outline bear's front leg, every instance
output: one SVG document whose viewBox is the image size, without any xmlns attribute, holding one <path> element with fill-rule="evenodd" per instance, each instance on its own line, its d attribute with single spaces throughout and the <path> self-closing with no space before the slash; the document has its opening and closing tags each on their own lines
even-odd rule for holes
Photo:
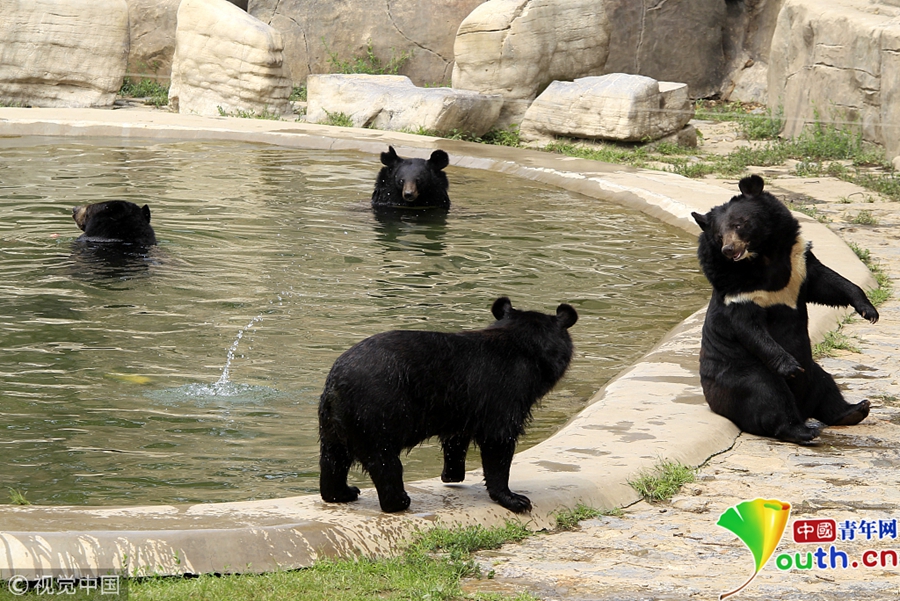
<svg viewBox="0 0 900 601">
<path fill-rule="evenodd" d="M 874 324 L 878 321 L 879 315 L 863 290 L 858 286 L 823 264 L 815 257 L 812 251 L 807 251 L 807 284 L 808 288 L 807 301 L 814 303 L 837 307 L 851 305 L 859 315 Z"/>
<path fill-rule="evenodd" d="M 514 439 L 508 442 L 490 441 L 479 442 L 486 485 L 490 498 L 505 508 L 515 513 L 522 513 L 530 511 L 532 507 L 529 497 L 512 492 L 508 485 L 510 468 L 516 444 Z"/>
<path fill-rule="evenodd" d="M 726 312 L 732 329 L 741 345 L 762 361 L 771 371 L 785 378 L 794 377 L 805 371 L 797 360 L 772 338 L 765 324 L 765 310 L 752 302 L 737 302 L 726 306 Z"/>
<path fill-rule="evenodd" d="M 462 482 L 465 477 L 465 464 L 467 452 L 470 442 L 470 437 L 462 435 L 455 435 L 441 439 L 444 458 L 444 464 L 441 478 L 443 482 Z"/>
</svg>

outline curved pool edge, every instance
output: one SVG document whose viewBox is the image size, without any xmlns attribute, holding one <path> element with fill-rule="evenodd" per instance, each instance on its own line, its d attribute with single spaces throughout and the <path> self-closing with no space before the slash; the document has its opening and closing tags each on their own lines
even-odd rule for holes
<svg viewBox="0 0 900 601">
<path fill-rule="evenodd" d="M 41 575 L 56 570 L 84 576 L 104 573 L 159 574 L 258 572 L 307 566 L 318 558 L 356 554 L 379 556 L 393 553 L 416 530 L 436 523 L 493 525 L 517 517 L 489 500 L 477 469 L 459 485 L 446 485 L 435 479 L 406 483 L 412 500 L 411 511 L 398 515 L 380 513 L 373 488 L 364 490 L 358 502 L 344 506 L 323 504 L 317 495 L 231 503 L 113 507 L 0 506 L 0 577 Z M 696 370 L 704 309 L 700 309 L 672 330 L 645 356 L 615 377 L 591 398 L 589 406 L 552 437 L 516 455 L 511 475 L 511 489 L 529 495 L 535 508 L 525 519 L 534 529 L 553 526 L 553 512 L 582 503 L 602 509 L 627 506 L 640 498 L 626 482 L 664 458 L 696 467 L 732 446 L 739 430 L 731 423 L 707 410 Z M 248 119 L 196 117 L 146 110 L 38 109 L 0 108 L 0 136 L 63 136 L 248 141 L 294 147 L 360 151 L 377 156 L 390 143 L 403 155 L 426 157 L 437 146 L 449 152 L 453 166 L 503 172 L 637 208 L 666 223 L 696 234 L 690 211 L 704 212 L 730 198 L 736 191 L 668 173 L 629 168 L 551 154 L 389 132 Z M 852 251 L 825 226 L 798 214 L 806 236 L 823 262 L 867 289 L 876 283 Z M 837 324 L 846 312 L 811 306 L 811 334 L 818 339 Z"/>
</svg>

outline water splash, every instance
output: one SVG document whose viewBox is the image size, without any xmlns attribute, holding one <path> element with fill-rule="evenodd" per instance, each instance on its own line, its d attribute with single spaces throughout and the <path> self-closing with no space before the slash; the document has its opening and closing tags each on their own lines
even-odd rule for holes
<svg viewBox="0 0 900 601">
<path fill-rule="evenodd" d="M 230 368 L 238 346 L 245 332 L 251 328 L 257 322 L 262 320 L 263 315 L 261 314 L 253 318 L 246 326 L 239 330 L 237 336 L 228 351 L 224 368 L 219 380 L 212 385 L 216 389 L 224 387 L 229 383 Z"/>
</svg>

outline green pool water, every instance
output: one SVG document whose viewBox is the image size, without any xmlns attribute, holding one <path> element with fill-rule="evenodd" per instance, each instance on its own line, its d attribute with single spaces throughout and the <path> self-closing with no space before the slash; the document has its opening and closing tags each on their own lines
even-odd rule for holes
<svg viewBox="0 0 900 601">
<path fill-rule="evenodd" d="M 553 312 L 560 302 L 572 303 L 581 317 L 571 331 L 577 350 L 568 374 L 537 409 L 520 449 L 534 445 L 562 427 L 608 379 L 646 352 L 665 332 L 706 302 L 709 290 L 696 265 L 694 238 L 637 212 L 528 181 L 475 170 L 448 167 L 452 208 L 445 220 L 377 220 L 367 205 L 380 164 L 376 155 L 302 150 L 250 144 L 30 138 L 3 138 L 0 179 L 0 502 L 7 487 L 24 492 L 31 503 L 100 505 L 248 500 L 317 492 L 317 403 L 328 369 L 341 352 L 366 336 L 389 329 L 456 330 L 488 326 L 492 300 L 506 294 L 517 308 Z M 70 215 L 74 205 L 121 198 L 150 205 L 159 245 L 148 254 L 121 261 L 81 251 L 73 242 L 80 233 Z M 404 457 L 406 481 L 439 475 L 441 458 L 437 444 L 427 443 Z M 354 481 L 370 487 L 367 477 L 353 470 Z"/>
</svg>

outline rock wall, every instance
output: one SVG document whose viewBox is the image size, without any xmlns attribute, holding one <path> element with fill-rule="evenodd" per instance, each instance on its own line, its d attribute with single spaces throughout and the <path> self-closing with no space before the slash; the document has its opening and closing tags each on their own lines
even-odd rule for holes
<svg viewBox="0 0 900 601">
<path fill-rule="evenodd" d="M 166 80 L 170 78 L 172 62 L 175 49 L 176 16 L 181 0 L 128 0 L 128 10 L 130 30 L 131 47 L 128 59 L 127 75 L 137 80 L 149 78 L 159 80 Z"/>
<path fill-rule="evenodd" d="M 384 63 L 407 52 L 413 53 L 400 71 L 417 85 L 446 84 L 450 80 L 453 61 L 453 45 L 457 29 L 465 17 L 485 0 L 393 0 L 389 2 L 374 2 L 364 0 L 249 0 L 249 13 L 282 33 L 285 40 L 285 61 L 298 84 L 303 82 L 309 73 L 333 73 L 329 52 L 344 61 L 365 55 L 370 41 L 374 55 Z"/>
<path fill-rule="evenodd" d="M 786 0 L 778 18 L 771 48 L 768 76 L 768 106 L 774 109 L 783 107 L 786 126 L 783 133 L 788 136 L 797 136 L 805 125 L 818 119 L 858 124 L 865 139 L 883 145 L 889 158 L 900 154 L 900 6 L 847 0 L 833 0 L 826 5 L 814 0 Z"/>
<path fill-rule="evenodd" d="M 674 81 L 687 83 L 694 98 L 704 98 L 718 93 L 726 70 L 727 59 L 724 50 L 724 40 L 726 21 L 726 0 L 605 0 L 606 9 L 611 25 L 608 57 L 603 73 L 625 73 L 642 75 L 662 81 Z"/>
<path fill-rule="evenodd" d="M 283 45 L 281 34 L 226 0 L 182 0 L 177 14 L 176 49 L 173 61 L 169 100 L 170 107 L 177 112 L 211 116 L 242 111 L 258 114 L 273 113 L 282 117 L 291 113 L 289 99 L 292 89 L 290 74 L 283 63 Z"/>
<path fill-rule="evenodd" d="M 5 0 L 0 8 L 0 103 L 47 107 L 111 107 L 123 82 L 129 49 L 128 8 L 125 0 Z"/>
</svg>

